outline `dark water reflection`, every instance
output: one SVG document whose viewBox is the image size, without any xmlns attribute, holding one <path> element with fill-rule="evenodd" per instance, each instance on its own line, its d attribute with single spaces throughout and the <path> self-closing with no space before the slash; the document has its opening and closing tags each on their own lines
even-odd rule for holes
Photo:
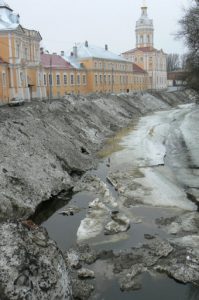
<svg viewBox="0 0 199 300">
<path fill-rule="evenodd" d="M 93 300 L 199 300 L 199 288 L 190 284 L 180 284 L 164 275 L 160 274 L 155 274 L 158 276 L 152 276 L 148 273 L 144 273 L 142 276 L 142 289 L 135 291 L 122 292 L 117 281 L 113 279 L 108 281 L 98 277 L 96 289 L 98 290 L 98 294 L 90 298 Z"/>
</svg>

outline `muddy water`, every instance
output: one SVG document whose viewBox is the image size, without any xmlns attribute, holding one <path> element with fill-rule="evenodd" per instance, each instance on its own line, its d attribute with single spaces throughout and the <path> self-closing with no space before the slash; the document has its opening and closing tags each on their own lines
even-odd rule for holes
<svg viewBox="0 0 199 300">
<path fill-rule="evenodd" d="M 173 300 L 181 299 L 184 300 L 194 300 L 199 299 L 199 289 L 191 285 L 182 285 L 163 275 L 151 274 L 146 273 L 142 275 L 142 289 L 138 291 L 128 292 L 121 292 L 117 280 L 113 275 L 111 268 L 106 262 L 100 261 L 93 265 L 96 276 L 96 291 L 97 295 L 90 299 L 103 300 L 121 300 L 139 299 L 146 300 L 150 299 L 157 300 L 161 299 L 164 300 L 168 299 Z M 61 249 L 65 250 L 75 245 L 77 240 L 76 234 L 80 224 L 81 220 L 85 218 L 88 211 L 88 204 L 98 196 L 93 192 L 85 191 L 70 195 L 64 195 L 57 201 L 61 204 L 55 209 L 48 204 L 44 206 L 44 212 L 48 208 L 50 217 L 41 217 L 39 221 L 47 230 L 51 238 L 55 240 Z M 111 172 L 119 170 L 125 171 L 133 167 L 135 173 L 140 172 L 140 168 L 151 167 L 155 164 L 162 164 L 160 152 L 164 150 L 159 144 L 158 153 L 155 153 L 151 163 L 149 158 L 145 159 L 139 151 L 135 152 L 137 145 L 132 143 L 132 139 L 137 138 L 136 132 L 137 128 L 134 123 L 132 127 L 122 131 L 114 138 L 108 141 L 103 151 L 99 154 L 101 159 L 97 169 L 89 171 L 85 176 L 89 174 L 94 175 L 98 177 L 107 184 L 112 195 L 116 198 L 118 197 L 117 192 L 107 180 L 107 176 L 110 172 L 110 168 L 107 164 L 107 157 L 111 163 Z M 106 236 L 102 233 L 96 237 L 85 241 L 98 249 L 113 249 L 120 250 L 138 246 L 144 242 L 147 234 L 164 238 L 169 238 L 168 234 L 156 225 L 156 219 L 169 217 L 180 214 L 179 208 L 171 207 L 173 208 L 153 206 L 145 204 L 146 205 L 137 205 L 132 208 L 130 206 L 128 211 L 141 220 L 138 224 L 133 224 L 128 232 L 122 233 L 112 236 Z M 72 216 L 65 216 L 60 213 L 69 207 L 78 207 L 79 211 Z M 154 125 L 149 131 L 149 136 L 154 136 Z M 166 169 L 163 173 L 169 176 Z M 162 174 L 162 168 L 158 166 Z"/>
</svg>

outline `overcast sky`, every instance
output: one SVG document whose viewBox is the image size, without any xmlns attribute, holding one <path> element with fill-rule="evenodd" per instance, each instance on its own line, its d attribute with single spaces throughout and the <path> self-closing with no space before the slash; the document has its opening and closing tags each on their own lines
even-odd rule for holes
<svg viewBox="0 0 199 300">
<path fill-rule="evenodd" d="M 7 2 L 15 12 L 20 14 L 21 20 L 21 24 L 25 27 L 39 31 L 43 38 L 42 45 L 51 52 L 59 52 L 62 50 L 68 50 L 72 47 L 74 43 L 87 41 L 91 44 L 100 46 L 109 45 L 109 50 L 118 53 L 134 48 L 135 44 L 135 25 L 136 21 L 140 16 L 140 8 L 143 0 L 55 0 L 36 0 L 32 1 L 28 0 L 7 0 Z M 177 22 L 183 14 L 183 8 L 186 8 L 191 2 L 191 0 L 147 0 L 148 10 L 148 16 L 154 20 L 155 34 L 155 47 L 159 49 L 161 48 L 168 53 L 184 53 L 184 47 L 182 42 L 174 40 L 174 35 L 178 28 Z"/>
</svg>

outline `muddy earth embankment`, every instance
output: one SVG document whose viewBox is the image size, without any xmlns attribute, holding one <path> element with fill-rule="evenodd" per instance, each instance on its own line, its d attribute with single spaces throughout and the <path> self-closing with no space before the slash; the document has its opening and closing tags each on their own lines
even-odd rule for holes
<svg viewBox="0 0 199 300">
<path fill-rule="evenodd" d="M 82 174 L 96 164 L 96 153 L 102 146 L 106 138 L 114 134 L 118 130 L 128 125 L 139 117 L 155 111 L 169 109 L 180 104 L 193 102 L 195 95 L 192 91 L 180 91 L 173 93 L 164 92 L 151 94 L 141 93 L 117 95 L 80 97 L 70 96 L 63 100 L 35 102 L 26 104 L 20 107 L 0 107 L 0 187 L 1 191 L 0 198 L 0 246 L 1 250 L 0 259 L 0 299 L 47 299 L 72 299 L 71 285 L 66 261 L 54 242 L 49 240 L 45 231 L 27 220 L 41 202 L 48 200 L 62 192 L 70 191 L 76 184 Z M 166 265 L 158 268 L 165 269 Z"/>
</svg>

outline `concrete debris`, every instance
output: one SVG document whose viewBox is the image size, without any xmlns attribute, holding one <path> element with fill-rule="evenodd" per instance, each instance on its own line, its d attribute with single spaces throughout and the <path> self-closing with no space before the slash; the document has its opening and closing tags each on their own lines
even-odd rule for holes
<svg viewBox="0 0 199 300">
<path fill-rule="evenodd" d="M 78 273 L 78 277 L 81 279 L 84 279 L 95 278 L 95 275 L 93 271 L 85 268 L 80 269 L 77 273 Z"/>
<path fill-rule="evenodd" d="M 72 299 L 72 295 L 71 282 L 69 276 L 68 269 L 66 265 L 62 254 L 58 249 L 55 243 L 49 239 L 45 230 L 41 228 L 37 228 L 29 229 L 19 222 L 1 223 L 0 226 L 0 247 L 1 251 L 0 260 L 0 289 L 1 293 L 0 298 L 3 299 L 15 300 L 22 299 L 39 299 L 48 300 L 63 299 L 67 300 Z"/>
</svg>

